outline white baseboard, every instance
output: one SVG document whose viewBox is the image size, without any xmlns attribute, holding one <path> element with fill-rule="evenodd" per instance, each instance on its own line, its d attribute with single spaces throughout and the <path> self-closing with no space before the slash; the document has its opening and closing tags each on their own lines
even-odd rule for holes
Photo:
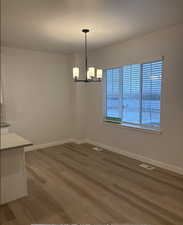
<svg viewBox="0 0 183 225">
<path fill-rule="evenodd" d="M 183 168 L 179 167 L 169 164 L 155 160 L 148 158 L 147 157 L 126 151 L 119 148 L 114 147 L 97 142 L 89 139 L 85 139 L 82 141 L 79 142 L 82 143 L 89 143 L 100 147 L 110 151 L 115 152 L 122 155 L 138 160 L 143 162 L 146 163 L 171 171 L 181 175 L 183 175 Z"/>
<path fill-rule="evenodd" d="M 64 139 L 66 140 L 56 141 L 48 143 L 35 145 L 28 147 L 25 148 L 25 152 L 37 150 L 51 147 L 61 145 L 66 143 L 71 142 L 74 140 L 72 139 Z"/>
<path fill-rule="evenodd" d="M 86 142 L 90 143 L 90 140 L 88 139 L 78 139 L 72 138 L 71 137 L 70 142 L 75 142 L 73 143 L 79 144 L 86 143 Z"/>
</svg>

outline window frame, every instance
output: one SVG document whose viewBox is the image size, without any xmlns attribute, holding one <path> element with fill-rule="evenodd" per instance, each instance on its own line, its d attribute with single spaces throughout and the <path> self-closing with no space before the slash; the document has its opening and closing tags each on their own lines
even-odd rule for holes
<svg viewBox="0 0 183 225">
<path fill-rule="evenodd" d="M 127 65 L 113 67 L 107 68 L 104 69 L 104 94 L 105 98 L 103 102 L 104 102 L 104 116 L 103 114 L 104 122 L 105 124 L 119 127 L 123 127 L 130 128 L 138 130 L 147 131 L 151 133 L 156 133 L 161 134 L 162 132 L 162 114 L 163 90 L 164 72 L 165 74 L 164 68 L 165 70 L 165 61 L 164 57 L 154 60 L 151 60 L 139 63 L 129 64 L 125 64 Z M 142 109 L 142 97 L 143 91 L 142 93 L 143 85 L 143 81 L 142 70 L 143 64 L 159 62 L 160 61 L 162 61 L 162 71 L 160 95 L 160 124 L 158 127 L 150 125 L 144 124 L 139 124 L 131 122 L 126 122 L 122 121 L 119 123 L 111 123 L 111 122 L 106 120 L 107 116 L 107 74 L 107 70 L 118 69 L 123 69 L 124 66 L 130 66 L 136 64 L 140 64 L 140 69 L 141 73 L 140 80 L 140 105 L 141 103 L 140 109 Z M 140 110 L 139 114 L 142 114 L 142 110 Z M 122 87 L 123 89 L 123 84 Z"/>
</svg>

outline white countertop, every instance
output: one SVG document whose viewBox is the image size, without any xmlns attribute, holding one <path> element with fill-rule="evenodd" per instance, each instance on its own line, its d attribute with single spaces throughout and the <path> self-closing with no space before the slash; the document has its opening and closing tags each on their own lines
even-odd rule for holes
<svg viewBox="0 0 183 225">
<path fill-rule="evenodd" d="M 8 133 L 6 134 L 1 134 L 0 150 L 8 150 L 15 149 L 20 147 L 24 147 L 32 145 L 32 143 L 20 136 L 14 133 Z"/>
</svg>

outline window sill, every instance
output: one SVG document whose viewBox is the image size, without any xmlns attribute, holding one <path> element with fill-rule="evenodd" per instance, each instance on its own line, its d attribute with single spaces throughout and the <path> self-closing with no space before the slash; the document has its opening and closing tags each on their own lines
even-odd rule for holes
<svg viewBox="0 0 183 225">
<path fill-rule="evenodd" d="M 114 127 L 125 128 L 134 129 L 141 132 L 155 134 L 162 134 L 162 131 L 160 129 L 151 127 L 140 126 L 138 125 L 125 123 L 117 124 L 105 121 L 104 120 L 104 124 L 109 126 Z"/>
</svg>

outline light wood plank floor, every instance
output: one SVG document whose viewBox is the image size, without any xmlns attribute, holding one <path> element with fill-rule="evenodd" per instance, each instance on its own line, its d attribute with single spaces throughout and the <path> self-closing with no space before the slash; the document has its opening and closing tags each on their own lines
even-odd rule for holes
<svg viewBox="0 0 183 225">
<path fill-rule="evenodd" d="M 124 224 L 129 223 L 134 224 L 169 225 L 183 225 L 183 177 L 179 175 L 157 168 L 153 171 L 148 171 L 138 166 L 140 162 L 108 151 L 98 152 L 92 150 L 92 146 L 88 144 L 83 144 L 79 145 L 72 143 L 62 145 L 42 150 L 26 153 L 26 165 L 28 173 L 28 178 L 29 196 L 22 199 L 0 207 L 1 212 L 0 217 L 0 224 L 7 225 L 22 225 L 39 224 L 88 223 L 92 224 L 113 223 Z"/>
</svg>

